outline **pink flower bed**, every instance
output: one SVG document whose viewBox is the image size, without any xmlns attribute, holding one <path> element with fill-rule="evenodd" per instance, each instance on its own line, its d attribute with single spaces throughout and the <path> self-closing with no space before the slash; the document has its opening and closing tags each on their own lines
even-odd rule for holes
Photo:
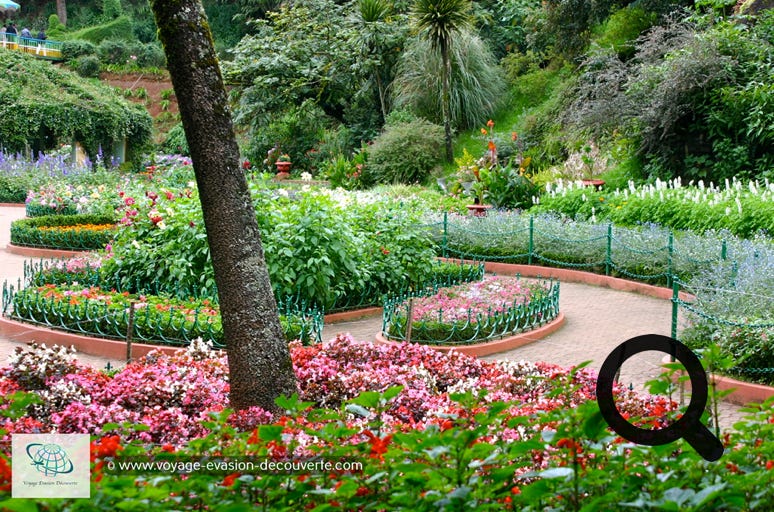
<svg viewBox="0 0 774 512">
<path fill-rule="evenodd" d="M 16 390 L 32 390 L 42 398 L 42 403 L 29 408 L 26 416 L 0 424 L 8 433 L 52 431 L 101 435 L 117 433 L 126 440 L 135 439 L 148 443 L 181 445 L 208 432 L 203 423 L 211 413 L 221 411 L 228 406 L 228 382 L 227 361 L 222 353 L 212 352 L 202 343 L 195 343 L 192 347 L 173 356 L 152 353 L 120 370 L 112 376 L 77 363 L 69 350 L 58 348 L 33 347 L 28 353 L 18 350 L 10 359 L 10 365 L 0 370 L 0 389 L 6 396 Z M 423 429 L 431 425 L 443 425 L 450 415 L 463 413 L 449 394 L 469 391 L 477 395 L 486 392 L 482 404 L 498 401 L 510 402 L 509 416 L 525 416 L 558 408 L 567 408 L 594 399 L 595 375 L 584 369 L 574 372 L 547 363 L 505 362 L 487 362 L 456 353 L 444 354 L 420 345 L 377 345 L 355 342 L 347 336 L 341 336 L 328 343 L 311 346 L 292 345 L 292 359 L 298 377 L 300 398 L 321 407 L 338 408 L 341 404 L 365 391 L 383 391 L 395 385 L 404 387 L 381 415 L 385 430 Z M 633 417 L 649 417 L 659 425 L 672 405 L 658 397 L 642 397 L 621 388 L 618 408 Z M 245 431 L 267 423 L 284 424 L 284 420 L 257 408 L 231 415 L 230 423 Z M 287 436 L 296 436 L 300 449 L 315 442 L 308 434 L 299 429 L 287 432 Z M 520 439 L 525 433 L 515 428 L 504 428 L 497 434 L 506 439 Z"/>
<path fill-rule="evenodd" d="M 502 313 L 513 307 L 528 303 L 537 290 L 538 294 L 544 294 L 548 292 L 548 287 L 537 283 L 528 283 L 518 278 L 502 276 L 487 276 L 482 280 L 440 289 L 436 294 L 430 296 L 414 299 L 412 321 L 437 321 L 448 323 L 471 320 L 475 321 L 477 314 L 483 314 Z"/>
</svg>

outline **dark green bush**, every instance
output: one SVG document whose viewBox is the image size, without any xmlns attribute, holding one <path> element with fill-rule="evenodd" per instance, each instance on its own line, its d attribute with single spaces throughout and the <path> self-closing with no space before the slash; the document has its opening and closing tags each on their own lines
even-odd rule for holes
<svg viewBox="0 0 774 512">
<path fill-rule="evenodd" d="M 388 125 L 385 130 L 374 142 L 368 151 L 369 155 L 368 165 L 365 169 L 365 178 L 370 183 L 420 183 L 425 181 L 433 168 L 441 164 L 443 156 L 443 146 L 444 136 L 442 127 L 424 120 L 418 120 L 413 122 Z"/>
<path fill-rule="evenodd" d="M 79 57 L 75 61 L 75 71 L 81 76 L 91 78 L 98 77 L 101 69 L 100 59 L 93 55 L 84 55 Z"/>
<path fill-rule="evenodd" d="M 126 41 L 109 39 L 99 43 L 97 50 L 100 60 L 106 64 L 125 64 L 129 58 L 130 54 L 130 49 L 129 45 Z"/>
<path fill-rule="evenodd" d="M 595 40 L 596 44 L 603 48 L 612 48 L 621 59 L 627 59 L 633 56 L 635 51 L 635 41 L 641 34 L 655 23 L 657 18 L 655 13 L 647 12 L 641 7 L 628 6 L 613 13 L 601 27 L 599 36 Z"/>
<path fill-rule="evenodd" d="M 171 154 L 180 154 L 188 156 L 190 152 L 183 128 L 182 123 L 178 123 L 168 131 L 166 138 L 160 148 L 165 152 Z"/>
<path fill-rule="evenodd" d="M 23 184 L 12 176 L 0 175 L 0 203 L 23 203 L 26 198 L 27 192 Z"/>
<path fill-rule="evenodd" d="M 62 57 L 67 61 L 72 60 L 85 55 L 93 55 L 97 53 L 97 48 L 92 42 L 81 40 L 62 41 Z"/>
<path fill-rule="evenodd" d="M 162 68 L 166 66 L 166 57 L 162 48 L 157 43 L 150 43 L 139 46 L 137 49 L 132 50 L 136 53 L 132 53 L 137 56 L 137 64 L 141 67 L 149 67 Z"/>
</svg>

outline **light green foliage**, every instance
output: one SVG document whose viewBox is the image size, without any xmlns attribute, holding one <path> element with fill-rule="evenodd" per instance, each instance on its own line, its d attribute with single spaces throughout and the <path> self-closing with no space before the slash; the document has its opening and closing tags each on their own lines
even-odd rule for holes
<svg viewBox="0 0 774 512">
<path fill-rule="evenodd" d="M 507 165 L 498 165 L 491 168 L 484 168 L 479 171 L 480 179 L 484 189 L 484 202 L 500 208 L 528 208 L 532 206 L 533 198 L 539 194 L 537 188 L 525 174 L 525 170 L 509 162 Z"/>
<path fill-rule="evenodd" d="M 54 39 L 61 38 L 66 29 L 65 25 L 61 23 L 57 15 L 52 13 L 48 18 L 48 24 L 46 32 L 49 39 Z"/>
<path fill-rule="evenodd" d="M 268 268 L 275 294 L 279 297 L 293 297 L 304 303 L 329 309 L 360 295 L 372 294 L 376 297 L 390 287 L 396 291 L 426 278 L 435 255 L 423 231 L 415 228 L 423 207 L 405 208 L 398 200 L 374 199 L 342 205 L 331 196 L 319 193 L 296 193 L 292 199 L 286 191 L 267 191 L 265 181 L 251 183 Z M 214 296 L 214 282 L 200 206 L 195 191 L 190 191 L 168 200 L 165 193 L 159 192 L 156 205 L 151 207 L 149 198 L 136 197 L 139 214 L 130 226 L 121 231 L 112 248 L 115 257 L 105 261 L 102 271 L 108 282 L 118 276 L 122 288 L 131 290 L 152 289 L 159 283 L 172 287 L 166 291 L 189 290 L 200 296 Z"/>
<path fill-rule="evenodd" d="M 0 67 L 6 71 L 0 75 L 0 118 L 4 120 L 0 125 L 0 139 L 6 151 L 21 151 L 29 145 L 35 150 L 49 149 L 60 143 L 71 143 L 73 139 L 80 141 L 89 153 L 95 156 L 100 145 L 104 148 L 110 148 L 113 140 L 126 137 L 131 152 L 143 147 L 149 140 L 151 132 L 151 118 L 142 107 L 133 105 L 118 96 L 109 87 L 83 79 L 72 73 L 20 53 L 4 51 L 0 53 Z"/>
<path fill-rule="evenodd" d="M 77 39 L 86 40 L 97 44 L 106 39 L 115 39 L 130 40 L 134 38 L 132 28 L 132 22 L 129 17 L 122 15 L 113 20 L 100 25 L 92 26 L 64 34 L 67 39 Z"/>
<path fill-rule="evenodd" d="M 622 60 L 634 56 L 635 41 L 641 34 L 655 23 L 657 18 L 655 13 L 645 11 L 642 7 L 628 6 L 613 13 L 598 29 L 599 34 L 593 39 L 594 43 L 602 48 L 611 48 Z"/>
<path fill-rule="evenodd" d="M 419 120 L 408 123 L 400 123 L 387 126 L 385 130 L 368 149 L 369 158 L 364 177 L 367 183 L 421 183 L 425 181 L 434 167 L 441 164 L 443 152 L 443 129 L 439 126 L 424 120 Z"/>
<path fill-rule="evenodd" d="M 86 55 L 93 55 L 97 53 L 97 47 L 92 43 L 88 41 L 78 40 L 70 40 L 66 41 L 63 41 L 61 50 L 63 58 L 68 61 Z"/>
<path fill-rule="evenodd" d="M 494 57 L 484 41 L 473 33 L 464 31 L 451 40 L 450 56 L 451 60 L 450 111 L 452 125 L 457 128 L 466 128 L 481 125 L 491 118 L 502 101 L 505 89 L 503 74 Z M 396 108 L 407 108 L 417 115 L 437 123 L 442 123 L 442 89 L 443 63 L 440 54 L 433 49 L 431 42 L 423 38 L 415 38 L 410 40 L 401 60 L 397 77 L 393 85 Z"/>
<path fill-rule="evenodd" d="M 119 17 L 123 12 L 120 0 L 102 0 L 102 13 L 106 20 L 112 20 Z"/>
</svg>

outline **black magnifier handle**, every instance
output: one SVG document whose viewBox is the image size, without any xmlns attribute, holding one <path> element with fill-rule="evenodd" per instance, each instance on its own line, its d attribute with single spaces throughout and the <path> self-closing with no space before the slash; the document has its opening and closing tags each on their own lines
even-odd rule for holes
<svg viewBox="0 0 774 512">
<path fill-rule="evenodd" d="M 724 452 L 724 448 L 720 440 L 703 424 L 697 421 L 689 424 L 683 437 L 702 457 L 708 461 L 713 462 L 721 458 Z"/>
</svg>

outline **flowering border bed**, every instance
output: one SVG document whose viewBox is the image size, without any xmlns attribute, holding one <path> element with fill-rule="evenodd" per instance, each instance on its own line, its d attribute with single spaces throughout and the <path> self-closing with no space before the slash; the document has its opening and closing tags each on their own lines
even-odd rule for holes
<svg viewBox="0 0 774 512">
<path fill-rule="evenodd" d="M 196 300 L 182 300 L 162 296 L 144 295 L 135 295 L 75 284 L 58 286 L 53 283 L 14 291 L 12 287 L 3 286 L 3 313 L 13 319 L 76 333 L 115 339 L 126 339 L 128 330 L 130 308 L 134 308 L 132 337 L 137 341 L 168 345 L 184 345 L 197 338 L 209 339 L 218 347 L 224 347 L 222 326 L 218 306 L 206 299 Z M 316 311 L 301 312 L 288 305 L 280 305 L 280 320 L 287 340 L 299 340 L 305 343 L 319 342 L 323 323 L 322 315 Z"/>
<path fill-rule="evenodd" d="M 11 225 L 11 243 L 18 246 L 71 250 L 92 250 L 104 248 L 114 236 L 116 228 L 116 223 L 114 217 L 103 215 L 80 214 L 76 215 L 51 215 L 14 221 Z"/>
<path fill-rule="evenodd" d="M 424 290 L 415 294 L 388 299 L 384 302 L 382 331 L 388 339 L 402 341 L 408 338 L 406 320 L 411 310 L 412 321 L 410 341 L 423 344 L 442 345 L 466 345 L 499 338 L 533 329 L 554 319 L 559 313 L 559 283 L 551 281 L 526 283 L 518 278 L 498 276 L 486 276 L 483 280 L 450 287 Z"/>
<path fill-rule="evenodd" d="M 110 375 L 76 364 L 65 349 L 18 350 L 0 372 L 0 389 L 7 403 L 1 409 L 0 434 L 58 431 L 92 433 L 91 497 L 86 506 L 92 510 L 145 509 L 152 502 L 158 509 L 193 510 L 465 510 L 621 510 L 629 507 L 671 510 L 767 510 L 774 497 L 774 421 L 770 402 L 759 408 L 722 439 L 726 449 L 722 463 L 706 463 L 683 440 L 663 447 L 636 446 L 612 435 L 601 419 L 593 395 L 595 375 L 585 369 L 564 369 L 543 363 L 487 362 L 457 354 L 445 355 L 418 345 L 380 347 L 342 337 L 327 344 L 290 348 L 299 383 L 299 396 L 277 399 L 283 413 L 273 416 L 257 407 L 236 413 L 228 410 L 226 361 L 222 354 L 210 354 L 201 343 L 173 356 L 153 354 Z M 641 396 L 625 389 L 616 389 L 619 410 L 636 425 L 662 427 L 676 406 L 660 397 Z M 235 462 L 249 460 L 296 464 L 296 470 L 261 471 L 224 466 L 210 471 L 185 470 L 185 464 L 200 460 Z M 119 465 L 131 461 L 155 462 L 176 468 L 163 474 L 122 470 Z M 0 453 L 0 500 L 10 491 L 11 471 L 7 453 Z M 70 499 L 39 499 L 36 504 L 52 511 L 70 510 L 84 502 Z M 358 462 L 361 468 L 298 467 L 299 461 Z"/>
</svg>

